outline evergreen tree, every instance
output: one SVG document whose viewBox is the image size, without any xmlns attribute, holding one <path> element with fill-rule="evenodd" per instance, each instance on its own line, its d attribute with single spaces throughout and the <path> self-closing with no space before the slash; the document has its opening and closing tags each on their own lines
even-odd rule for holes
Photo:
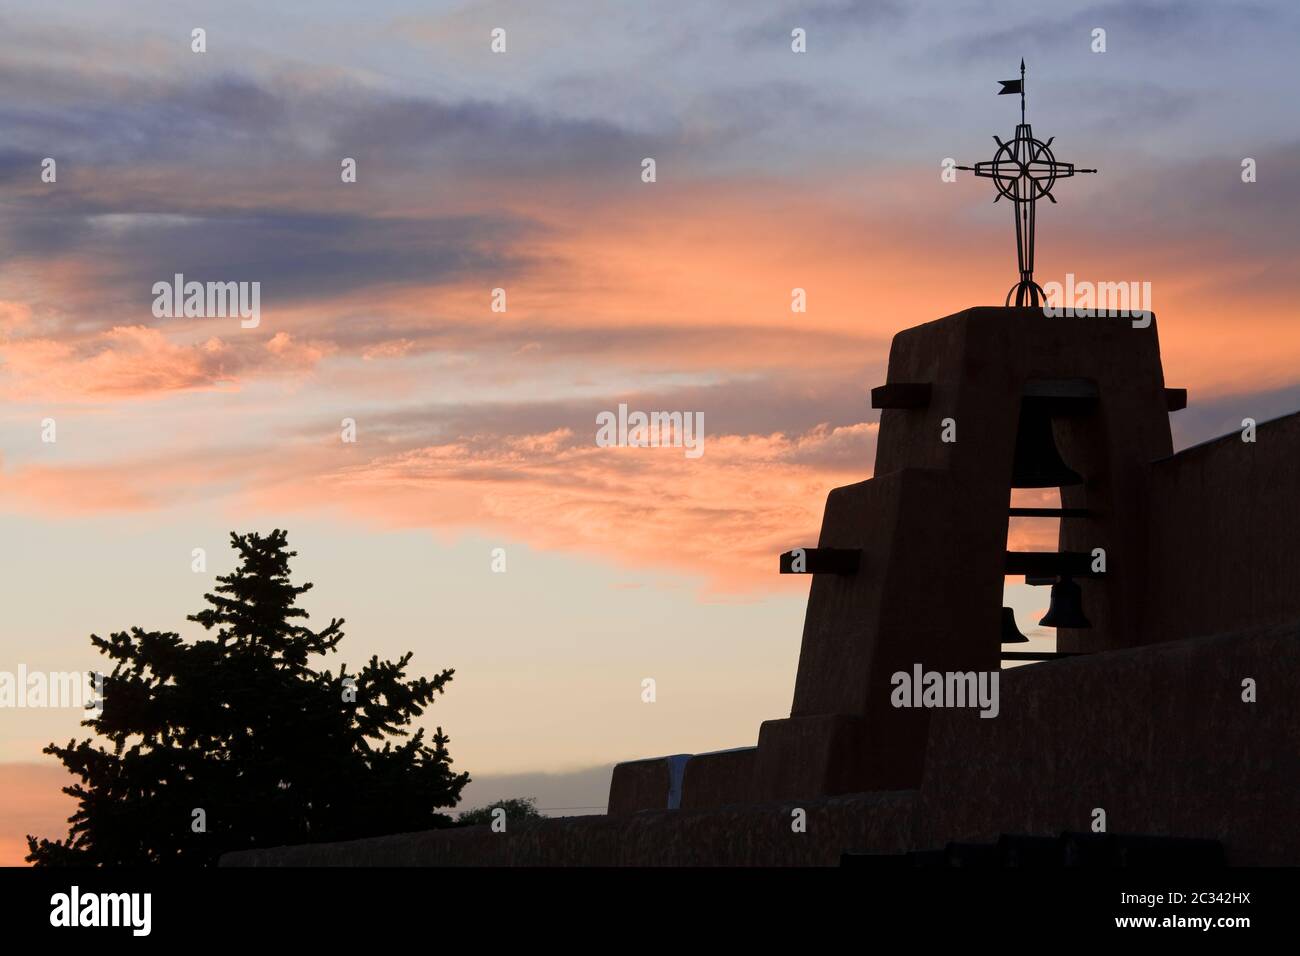
<svg viewBox="0 0 1300 956">
<path fill-rule="evenodd" d="M 111 744 L 110 750 L 87 740 L 44 748 L 81 780 L 63 790 L 79 801 L 65 841 L 28 838 L 28 861 L 40 865 L 213 864 L 222 853 L 236 849 L 339 840 L 452 825 L 453 819 L 437 810 L 455 805 L 469 774 L 455 774 L 441 726 L 427 743 L 423 730 L 405 730 L 443 691 L 455 671 L 446 669 L 432 678 L 406 679 L 410 651 L 396 661 L 372 660 L 355 674 L 312 669 L 311 658 L 335 652 L 344 635 L 340 618 L 318 632 L 303 625 L 308 613 L 294 604 L 312 585 L 291 583 L 285 531 L 230 536 L 240 565 L 204 597 L 209 606 L 189 617 L 213 635 L 190 644 L 174 633 L 130 631 L 90 640 L 114 665 L 104 679 L 103 711 L 82 723 Z"/>
<path fill-rule="evenodd" d="M 493 810 L 500 809 L 505 810 L 507 823 L 511 823 L 526 820 L 537 820 L 546 819 L 545 815 L 537 808 L 535 798 L 507 798 L 494 803 L 461 812 L 456 819 L 456 825 L 461 826 L 488 824 L 493 822 Z"/>
</svg>

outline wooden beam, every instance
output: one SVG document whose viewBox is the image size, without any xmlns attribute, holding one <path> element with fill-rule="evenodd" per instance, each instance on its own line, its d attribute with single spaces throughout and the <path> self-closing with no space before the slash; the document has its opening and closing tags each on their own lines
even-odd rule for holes
<svg viewBox="0 0 1300 956">
<path fill-rule="evenodd" d="M 1026 382 L 1022 394 L 1028 398 L 1094 400 L 1098 398 L 1099 392 L 1096 383 L 1087 379 L 1033 379 Z"/>
<path fill-rule="evenodd" d="M 1023 575 L 1037 577 L 1059 576 L 1063 575 L 1073 577 L 1096 577 L 1101 576 L 1091 571 L 1092 555 L 1086 552 L 1026 552 L 1006 551 L 1005 573 L 1009 575 Z"/>
<path fill-rule="evenodd" d="M 872 408 L 879 409 L 911 409 L 928 407 L 931 399 L 932 389 L 931 383 L 889 383 L 873 388 L 871 392 Z"/>
<path fill-rule="evenodd" d="M 1045 408 L 1051 415 L 1080 415 L 1092 412 L 1097 404 L 1099 393 L 1095 382 L 1084 379 L 1062 379 L 1056 380 L 1036 379 L 1025 382 L 1021 399 L 1026 403 L 1034 403 Z"/>
<path fill-rule="evenodd" d="M 817 548 L 802 548 L 780 554 L 780 574 L 803 573 L 827 573 L 844 575 L 855 574 L 860 566 L 861 549 Z M 803 571 L 794 570 L 794 560 L 796 551 L 803 551 Z"/>
<path fill-rule="evenodd" d="M 1187 406 L 1187 388 L 1164 388 L 1164 394 L 1167 410 L 1171 412 L 1185 409 Z"/>
</svg>

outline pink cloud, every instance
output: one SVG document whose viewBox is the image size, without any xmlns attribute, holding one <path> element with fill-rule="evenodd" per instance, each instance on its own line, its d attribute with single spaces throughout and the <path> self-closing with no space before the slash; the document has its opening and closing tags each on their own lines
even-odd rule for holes
<svg viewBox="0 0 1300 956">
<path fill-rule="evenodd" d="M 13 400 L 112 400 L 191 390 L 236 387 L 241 375 L 257 370 L 281 373 L 309 371 L 334 350 L 332 345 L 297 340 L 287 332 L 277 332 L 269 340 L 249 339 L 233 342 L 214 336 L 193 343 L 177 344 L 158 329 L 137 325 L 116 327 L 80 340 L 41 338 L 12 339 L 4 345 L 4 364 L 0 371 L 0 388 Z"/>
<path fill-rule="evenodd" d="M 408 354 L 416 344 L 412 339 L 397 339 L 380 342 L 363 349 L 362 355 L 365 360 L 373 360 L 399 358 Z"/>
</svg>

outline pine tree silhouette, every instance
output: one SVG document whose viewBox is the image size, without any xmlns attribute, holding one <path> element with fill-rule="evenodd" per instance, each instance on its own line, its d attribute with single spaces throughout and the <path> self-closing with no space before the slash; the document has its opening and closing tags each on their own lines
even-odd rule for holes
<svg viewBox="0 0 1300 956">
<path fill-rule="evenodd" d="M 214 635 L 189 644 L 174 633 L 133 630 L 90 641 L 115 663 L 105 679 L 103 712 L 82 723 L 112 744 L 109 750 L 89 740 L 44 748 L 81 780 L 63 790 L 80 801 L 65 841 L 28 838 L 28 861 L 40 865 L 210 864 L 232 849 L 349 839 L 452 825 L 452 819 L 437 809 L 454 806 L 470 776 L 455 773 L 441 726 L 426 744 L 423 730 L 405 730 L 443 691 L 455 671 L 446 668 L 432 679 L 405 677 L 410 651 L 396 661 L 372 660 L 356 674 L 311 669 L 310 658 L 334 652 L 344 636 L 339 618 L 317 633 L 301 624 L 309 615 L 294 603 L 313 585 L 291 583 L 286 532 L 278 529 L 266 536 L 230 534 L 241 564 L 204 598 L 210 606 L 189 617 Z"/>
</svg>

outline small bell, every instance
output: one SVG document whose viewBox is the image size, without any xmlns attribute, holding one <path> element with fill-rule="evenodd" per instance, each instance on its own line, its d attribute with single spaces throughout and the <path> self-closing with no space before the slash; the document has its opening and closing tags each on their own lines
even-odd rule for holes
<svg viewBox="0 0 1300 956">
<path fill-rule="evenodd" d="M 1029 642 L 1027 638 L 1019 631 L 1012 608 L 1003 606 L 1002 610 L 1001 643 L 1004 644 Z"/>
<path fill-rule="evenodd" d="M 1081 588 L 1071 577 L 1062 576 L 1058 582 L 1052 585 L 1049 608 L 1046 614 L 1040 621 L 1041 625 L 1056 628 L 1091 628 L 1091 624 L 1084 614 L 1081 599 Z"/>
</svg>

